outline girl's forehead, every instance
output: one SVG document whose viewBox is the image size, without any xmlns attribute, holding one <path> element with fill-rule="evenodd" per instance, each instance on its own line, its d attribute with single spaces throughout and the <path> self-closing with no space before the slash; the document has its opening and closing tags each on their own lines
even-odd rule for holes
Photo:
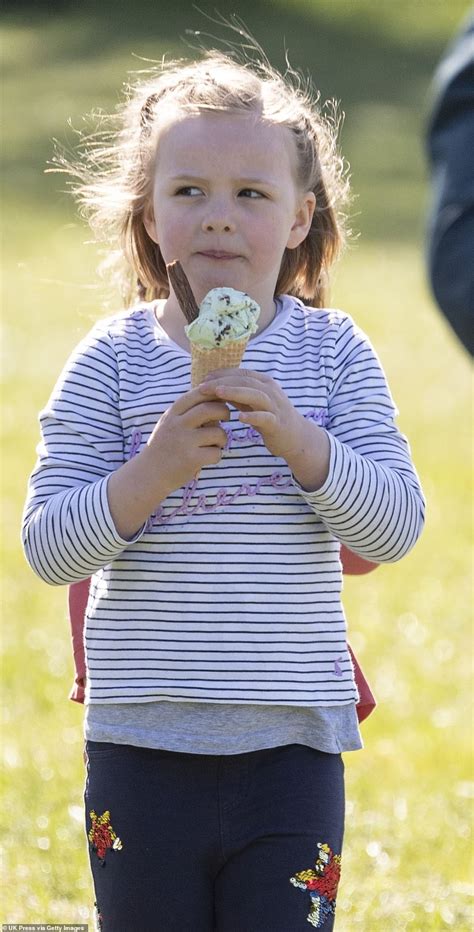
<svg viewBox="0 0 474 932">
<path fill-rule="evenodd" d="M 190 156 L 208 152 L 217 154 L 224 148 L 238 150 L 252 158 L 259 155 L 264 158 L 288 155 L 293 168 L 296 158 L 296 148 L 292 133 L 286 126 L 266 120 L 258 113 L 226 111 L 201 111 L 197 113 L 175 112 L 174 115 L 170 114 L 164 125 L 160 127 L 157 142 L 158 162 L 161 148 L 163 155 L 176 156 L 180 151 Z"/>
</svg>

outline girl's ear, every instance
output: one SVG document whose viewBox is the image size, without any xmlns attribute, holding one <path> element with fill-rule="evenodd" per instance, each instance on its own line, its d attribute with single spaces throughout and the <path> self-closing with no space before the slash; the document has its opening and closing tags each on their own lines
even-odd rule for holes
<svg viewBox="0 0 474 932">
<path fill-rule="evenodd" d="M 300 245 L 306 237 L 309 231 L 316 205 L 316 199 L 313 192 L 309 190 L 302 198 L 298 205 L 294 220 L 287 243 L 287 248 L 293 249 Z"/>
<path fill-rule="evenodd" d="M 153 204 L 147 204 L 143 212 L 143 223 L 148 234 L 154 243 L 158 244 L 158 240 L 156 231 L 156 227 L 153 208 Z"/>
</svg>

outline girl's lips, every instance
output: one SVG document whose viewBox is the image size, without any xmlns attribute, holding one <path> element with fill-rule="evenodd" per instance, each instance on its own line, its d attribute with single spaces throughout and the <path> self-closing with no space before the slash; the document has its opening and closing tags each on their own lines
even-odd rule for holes
<svg viewBox="0 0 474 932">
<path fill-rule="evenodd" d="M 202 250 L 197 253 L 200 255 L 209 258 L 221 260 L 231 260 L 240 258 L 238 254 L 235 254 L 217 250 Z"/>
</svg>

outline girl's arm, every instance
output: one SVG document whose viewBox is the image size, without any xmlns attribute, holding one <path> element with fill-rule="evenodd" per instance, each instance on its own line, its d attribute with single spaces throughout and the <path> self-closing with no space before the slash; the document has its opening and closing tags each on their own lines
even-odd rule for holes
<svg viewBox="0 0 474 932">
<path fill-rule="evenodd" d="M 209 421 L 227 420 L 229 413 L 224 403 L 204 399 L 197 390 L 184 394 L 162 416 L 143 451 L 127 463 L 120 406 L 118 362 L 112 340 L 103 324 L 80 344 L 63 371 L 46 409 L 40 415 L 42 434 L 37 463 L 30 480 L 23 522 L 23 543 L 28 562 L 42 579 L 55 586 L 86 578 L 118 556 L 144 533 L 147 520 L 152 512 L 169 493 L 191 479 L 203 465 L 218 462 L 227 440 L 226 432 L 217 424 L 209 426 Z"/>
<path fill-rule="evenodd" d="M 108 498 L 110 509 L 116 528 L 124 538 L 133 537 L 161 501 L 176 489 L 186 485 L 204 466 L 218 463 L 227 442 L 227 435 L 218 422 L 230 419 L 229 410 L 225 404 L 204 399 L 197 388 L 186 393 L 167 409 L 157 423 L 143 451 L 111 475 L 108 485 Z"/>
<path fill-rule="evenodd" d="M 321 487 L 301 488 L 301 494 L 339 540 L 361 557 L 378 563 L 395 562 L 409 552 L 419 537 L 424 524 L 425 502 L 419 479 L 412 461 L 408 442 L 398 429 L 395 421 L 397 413 L 381 364 L 370 342 L 349 317 L 343 316 L 339 322 L 333 352 L 333 365 L 329 399 L 329 417 L 326 434 L 330 444 L 328 476 Z"/>
<path fill-rule="evenodd" d="M 407 442 L 395 424 L 396 412 L 381 365 L 369 341 L 347 316 L 341 316 L 332 324 L 322 367 L 328 374 L 328 421 L 326 430 L 302 416 L 277 382 L 265 374 L 244 370 L 231 370 L 212 373 L 202 391 L 236 406 L 240 411 L 239 419 L 255 428 L 272 454 L 285 460 L 292 471 L 294 481 L 304 499 L 338 540 L 365 559 L 379 563 L 396 561 L 410 550 L 421 532 L 424 520 L 424 499 Z"/>
<path fill-rule="evenodd" d="M 80 703 L 84 702 L 86 679 L 86 667 L 84 643 L 84 624 L 90 585 L 90 578 L 69 585 L 68 594 L 68 604 L 73 652 L 74 669 L 75 673 L 73 686 L 69 694 L 69 698 Z"/>
<path fill-rule="evenodd" d="M 110 474 L 122 465 L 125 457 L 123 434 L 118 401 L 118 367 L 113 345 L 106 332 L 99 327 L 79 345 L 67 363 L 44 410 L 40 414 L 41 438 L 36 466 L 30 478 L 23 520 L 23 542 L 26 556 L 31 566 L 45 582 L 56 585 L 86 578 L 121 552 L 127 543 L 117 532 L 108 506 L 107 487 Z"/>
</svg>

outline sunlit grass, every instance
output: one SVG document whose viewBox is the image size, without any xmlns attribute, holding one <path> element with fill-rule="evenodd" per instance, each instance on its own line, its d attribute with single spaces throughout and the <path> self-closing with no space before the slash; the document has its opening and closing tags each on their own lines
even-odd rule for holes
<svg viewBox="0 0 474 932">
<path fill-rule="evenodd" d="M 347 823 L 337 931 L 471 930 L 472 868 L 470 834 L 472 799 L 470 679 L 471 663 L 469 614 L 471 601 L 469 494 L 471 462 L 469 423 L 470 376 L 467 358 L 431 301 L 424 278 L 422 234 L 426 192 L 423 185 L 422 124 L 416 109 L 424 73 L 414 75 L 415 100 L 381 105 L 376 92 L 357 102 L 361 133 L 348 126 L 363 235 L 344 257 L 335 279 L 332 302 L 350 312 L 370 336 L 383 361 L 428 499 L 427 529 L 414 551 L 400 564 L 382 568 L 369 577 L 346 580 L 345 599 L 351 639 L 377 694 L 379 709 L 362 727 L 366 750 L 345 756 L 347 781 Z M 64 589 L 48 589 L 26 566 L 18 544 L 21 509 L 37 436 L 37 414 L 70 350 L 100 313 L 106 292 L 93 276 L 97 258 L 94 248 L 83 244 L 90 237 L 74 217 L 65 196 L 45 194 L 62 187 L 60 180 L 42 176 L 44 159 L 50 154 L 49 135 L 59 135 L 63 119 L 92 106 L 94 75 L 104 100 L 112 100 L 123 74 L 126 38 L 89 62 L 77 62 L 88 27 L 73 38 L 64 20 L 51 19 L 40 37 L 24 22 L 11 26 L 11 39 L 24 59 L 34 119 L 25 130 L 14 119 L 5 205 L 4 265 L 3 570 L 2 676 L 4 684 L 2 827 L 4 854 L 2 922 L 90 922 L 93 897 L 82 820 L 82 709 L 67 700 L 72 671 Z M 432 1 L 429 27 L 419 26 L 426 2 L 402 7 L 419 25 L 411 44 L 437 41 L 455 25 L 457 10 Z M 397 13 L 394 6 L 364 2 L 361 7 L 383 38 Z M 352 5 L 324 0 L 320 7 L 348 30 Z M 363 46 L 347 47 L 347 61 L 361 82 Z M 12 82 L 12 112 L 16 113 L 23 98 L 17 77 Z M 304 7 L 310 16 L 313 3 L 286 3 L 288 17 Z M 402 119 L 407 140 L 397 140 L 396 124 Z M 35 79 L 38 84 L 37 108 L 33 108 Z M 62 40 L 73 60 L 64 61 Z M 12 69 L 18 58 L 9 44 Z M 384 212 L 394 218 L 381 225 Z M 407 165 L 406 152 L 416 154 Z"/>
</svg>

